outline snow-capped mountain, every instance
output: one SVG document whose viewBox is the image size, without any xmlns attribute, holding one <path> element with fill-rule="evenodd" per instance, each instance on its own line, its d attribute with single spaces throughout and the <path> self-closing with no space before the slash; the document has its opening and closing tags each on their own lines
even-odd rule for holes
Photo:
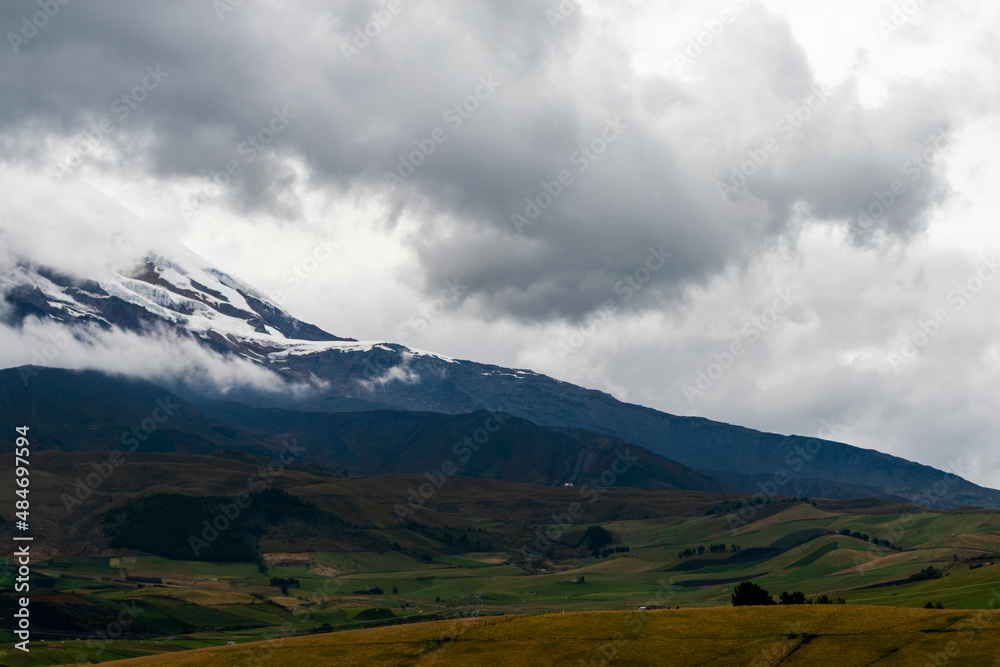
<svg viewBox="0 0 1000 667">
<path fill-rule="evenodd" d="M 168 254 L 151 253 L 127 272 L 118 273 L 110 271 L 90 279 L 75 279 L 52 268 L 34 265 L 29 261 L 18 261 L 13 271 L 0 276 L 0 288 L 12 310 L 7 318 L 10 325 L 20 326 L 29 316 L 71 325 L 85 325 L 142 333 L 154 328 L 167 328 L 179 333 L 190 335 L 219 351 L 234 353 L 265 365 L 281 364 L 289 358 L 327 351 L 354 352 L 369 351 L 381 341 L 363 342 L 330 334 L 314 326 L 295 319 L 260 292 L 243 282 L 218 270 L 185 248 L 178 246 Z"/>
<path fill-rule="evenodd" d="M 20 261 L 10 275 L 0 276 L 0 286 L 7 295 L 7 301 L 17 306 L 15 319 L 20 320 L 29 315 L 42 316 L 65 322 L 92 323 L 102 327 L 120 327 L 127 330 L 139 330 L 145 322 L 179 327 L 197 336 L 211 340 L 224 339 L 235 346 L 246 345 L 260 348 L 283 347 L 296 341 L 348 341 L 296 320 L 268 301 L 264 295 L 240 281 L 213 268 L 185 248 L 168 256 L 152 253 L 127 273 L 107 273 L 88 280 L 76 280 L 51 268 Z"/>
<path fill-rule="evenodd" d="M 607 394 L 573 385 L 539 374 L 449 358 L 384 341 L 360 341 L 334 335 L 294 318 L 254 288 L 218 270 L 189 251 L 181 248 L 148 255 L 126 272 L 109 272 L 86 279 L 73 278 L 24 258 L 0 277 L 5 325 L 19 329 L 31 318 L 72 329 L 84 327 L 126 331 L 142 336 L 166 330 L 192 338 L 224 358 L 248 360 L 291 381 L 313 387 L 306 395 L 295 392 L 274 396 L 238 395 L 241 400 L 259 405 L 328 412 L 381 408 L 454 414 L 485 410 L 502 411 L 544 426 L 583 428 L 632 442 L 692 468 L 724 477 L 729 485 L 752 494 L 760 489 L 783 495 L 808 495 L 813 491 L 828 497 L 897 496 L 936 506 L 976 505 L 1000 507 L 1000 492 L 979 487 L 955 475 L 875 451 L 813 438 L 774 435 L 698 418 L 680 417 L 619 401 Z M 777 487 L 778 470 L 784 483 Z M 188 387 L 196 395 L 200 387 Z"/>
</svg>

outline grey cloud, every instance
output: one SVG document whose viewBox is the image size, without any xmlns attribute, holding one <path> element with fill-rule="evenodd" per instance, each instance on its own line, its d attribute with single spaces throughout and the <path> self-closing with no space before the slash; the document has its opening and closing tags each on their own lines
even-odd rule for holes
<svg viewBox="0 0 1000 667">
<path fill-rule="evenodd" d="M 835 91 L 813 120 L 746 186 L 757 202 L 721 201 L 716 181 L 773 131 L 775 122 L 816 85 L 807 60 L 784 22 L 751 5 L 680 77 L 644 78 L 634 75 L 626 51 L 613 41 L 580 50 L 587 19 L 578 11 L 553 30 L 545 16 L 548 3 L 452 2 L 429 5 L 403 0 L 401 12 L 347 62 L 340 42 L 385 4 L 358 0 L 331 7 L 323 3 L 242 4 L 220 21 L 210 3 L 186 1 L 140 5 L 122 2 L 70 3 L 18 54 L 0 51 L 0 124 L 8 146 L 10 137 L 72 137 L 109 114 L 112 101 L 141 82 L 146 67 L 159 65 L 171 75 L 105 138 L 115 149 L 108 171 L 150 171 L 159 177 L 210 176 L 234 159 L 242 170 L 220 198 L 241 213 L 261 209 L 294 221 L 302 211 L 288 196 L 298 177 L 283 160 L 298 157 L 310 167 L 311 186 L 336 192 L 365 191 L 390 202 L 396 212 L 419 211 L 423 224 L 415 244 L 428 290 L 455 276 L 471 287 L 465 297 L 489 316 L 511 315 L 524 320 L 578 319 L 607 299 L 616 297 L 615 284 L 640 266 L 650 246 L 666 246 L 675 257 L 631 303 L 638 308 L 652 307 L 711 277 L 788 232 L 792 207 L 802 201 L 818 216 L 848 224 L 856 209 L 897 178 L 911 148 L 948 123 L 947 99 L 916 84 L 892 89 L 880 109 L 864 109 L 848 89 Z M 853 232 L 865 244 L 876 227 L 905 240 L 920 230 L 925 214 L 947 193 L 931 171 L 872 228 Z M 518 233 L 510 219 L 566 168 L 576 179 L 533 224 Z M 403 184 L 387 188 L 383 176 L 439 127 L 449 136 Z M 570 162 L 575 150 L 600 135 L 606 119 L 620 117 L 629 127 L 583 174 Z M 287 106 L 297 118 L 251 162 L 237 147 L 266 126 L 273 109 Z M 503 83 L 460 127 L 452 127 L 443 114 L 475 91 L 481 77 L 493 75 Z M 3 5 L 0 26 L 11 26 L 36 5 L 28 2 Z"/>
</svg>

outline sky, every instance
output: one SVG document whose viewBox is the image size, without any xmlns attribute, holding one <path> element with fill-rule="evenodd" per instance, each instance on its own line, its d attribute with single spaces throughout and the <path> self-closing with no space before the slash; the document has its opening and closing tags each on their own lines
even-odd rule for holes
<svg viewBox="0 0 1000 667">
<path fill-rule="evenodd" d="M 981 484 L 1000 487 L 1000 326 L 1000 230 L 998 86 L 1000 5 L 985 1 L 630 1 L 344 0 L 340 2 L 199 0 L 147 3 L 39 0 L 2 3 L 0 59 L 0 234 L 6 245 L 86 276 L 132 252 L 175 240 L 266 293 L 293 315 L 343 337 L 390 340 L 456 357 L 533 370 L 675 414 L 695 415 L 779 433 L 836 433 L 836 439 L 955 471 Z M 83 183 L 131 213 L 110 222 L 100 210 L 81 211 L 73 195 Z"/>
</svg>

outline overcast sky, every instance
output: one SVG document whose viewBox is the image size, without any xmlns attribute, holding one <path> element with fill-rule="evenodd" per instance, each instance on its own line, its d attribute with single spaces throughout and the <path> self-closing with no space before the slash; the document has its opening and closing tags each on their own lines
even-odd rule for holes
<svg viewBox="0 0 1000 667">
<path fill-rule="evenodd" d="M 13 237 L 81 274 L 107 261 L 107 227 L 73 211 L 69 183 L 86 182 L 143 219 L 126 231 L 140 247 L 173 236 L 208 260 L 274 296 L 291 314 L 345 337 L 394 340 L 447 355 L 531 369 L 676 414 L 696 415 L 776 432 L 812 435 L 832 420 L 841 440 L 957 471 L 979 483 L 1000 487 L 1000 278 L 1000 231 L 998 87 L 1000 8 L 995 2 L 725 0 L 717 2 L 464 0 L 343 0 L 339 2 L 203 0 L 152 3 L 43 1 L 0 4 L 0 180 L 7 201 L 32 191 L 43 222 L 4 221 Z"/>
</svg>

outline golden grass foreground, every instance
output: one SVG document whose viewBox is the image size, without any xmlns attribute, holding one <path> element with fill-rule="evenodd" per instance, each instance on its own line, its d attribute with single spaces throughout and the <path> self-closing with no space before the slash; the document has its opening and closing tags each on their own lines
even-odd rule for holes
<svg viewBox="0 0 1000 667">
<path fill-rule="evenodd" d="M 266 665 L 286 667 L 413 665 L 515 667 L 542 665 L 752 665 L 810 665 L 977 666 L 1000 665 L 1000 612 L 971 610 L 933 610 L 864 606 L 805 606 L 698 608 L 674 610 L 566 613 L 528 616 L 479 618 L 353 631 L 213 648 L 107 663 L 123 667 L 240 667 Z"/>
</svg>

